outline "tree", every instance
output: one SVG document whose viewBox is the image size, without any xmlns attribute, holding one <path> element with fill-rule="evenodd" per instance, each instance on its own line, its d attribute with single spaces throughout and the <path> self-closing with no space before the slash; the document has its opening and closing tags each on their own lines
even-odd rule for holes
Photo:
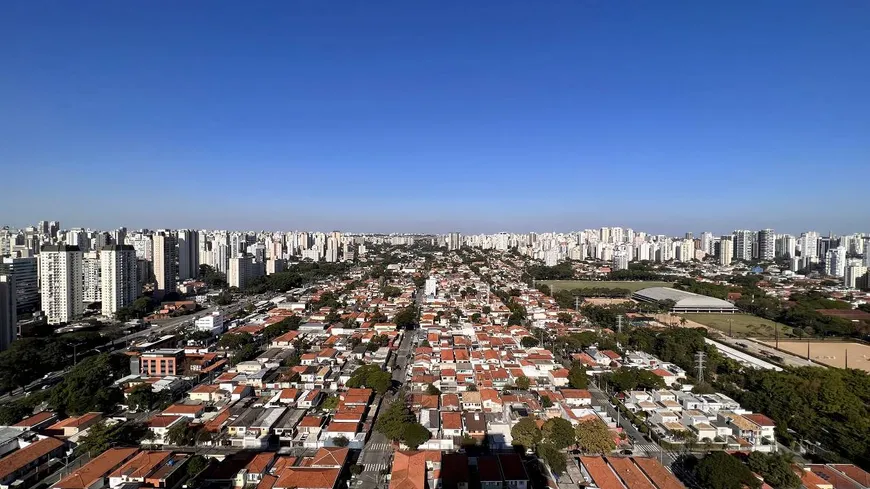
<svg viewBox="0 0 870 489">
<path fill-rule="evenodd" d="M 539 342 L 537 339 L 531 336 L 525 336 L 520 340 L 521 345 L 525 348 L 532 348 L 538 346 Z"/>
<path fill-rule="evenodd" d="M 254 341 L 252 335 L 246 332 L 240 333 L 227 333 L 221 336 L 218 342 L 218 347 L 224 349 L 236 351 L 241 350 L 244 346 L 253 344 Z"/>
<path fill-rule="evenodd" d="M 154 392 L 150 384 L 137 384 L 127 397 L 127 405 L 128 409 L 135 412 L 140 410 L 145 411 L 152 409 L 157 402 L 159 398 L 158 394 Z"/>
<path fill-rule="evenodd" d="M 351 377 L 346 384 L 348 387 L 355 388 L 364 387 L 373 389 L 379 394 L 383 394 L 392 387 L 392 375 L 388 372 L 383 371 L 378 365 L 365 365 L 356 369 Z"/>
<path fill-rule="evenodd" d="M 338 406 L 339 402 L 339 398 L 336 396 L 328 396 L 324 401 L 321 406 L 325 410 L 335 410 Z"/>
<path fill-rule="evenodd" d="M 103 421 L 92 426 L 87 430 L 87 434 L 78 440 L 76 451 L 77 455 L 88 453 L 95 455 L 103 452 L 114 446 L 137 446 L 141 440 L 153 438 L 153 434 L 144 424 L 138 423 L 118 423 L 111 426 Z"/>
<path fill-rule="evenodd" d="M 750 470 L 762 476 L 767 483 L 771 485 L 774 489 L 796 489 L 801 486 L 801 481 L 792 470 L 791 465 L 791 461 L 783 455 L 773 454 L 767 454 L 760 452 L 751 452 L 747 459 L 747 464 Z"/>
<path fill-rule="evenodd" d="M 570 421 L 563 418 L 551 418 L 545 422 L 542 428 L 542 432 L 543 440 L 559 449 L 564 449 L 576 444 L 576 435 L 575 430 Z"/>
<path fill-rule="evenodd" d="M 109 354 L 102 354 L 89 357 L 81 361 L 64 376 L 63 381 L 52 389 L 49 401 L 51 407 L 63 413 L 74 415 L 80 415 L 88 412 L 105 411 L 112 411 L 118 403 L 123 401 L 123 395 L 120 390 L 112 385 L 113 381 L 123 370 L 123 355 L 113 356 Z"/>
<path fill-rule="evenodd" d="M 8 426 L 14 424 L 23 419 L 33 414 L 33 409 L 16 402 L 13 402 L 0 406 L 0 426 Z"/>
<path fill-rule="evenodd" d="M 725 452 L 716 451 L 703 458 L 696 466 L 694 472 L 697 481 L 704 489 L 740 489 L 745 486 L 754 489 L 760 488 L 761 483 L 746 466 L 733 456 Z"/>
<path fill-rule="evenodd" d="M 401 310 L 395 315 L 394 320 L 395 324 L 400 328 L 405 329 L 413 329 L 416 325 L 418 321 L 418 309 L 412 305 Z"/>
<path fill-rule="evenodd" d="M 195 444 L 197 440 L 197 436 L 202 428 L 195 428 L 185 421 L 182 421 L 171 426 L 166 433 L 166 439 L 168 444 L 176 446 L 191 446 Z"/>
<path fill-rule="evenodd" d="M 431 433 L 424 426 L 417 422 L 413 422 L 405 426 L 402 439 L 403 443 L 413 450 L 416 450 L 419 446 L 428 441 L 431 437 Z"/>
<path fill-rule="evenodd" d="M 348 446 L 349 444 L 349 440 L 347 437 L 343 436 L 339 436 L 332 439 L 332 442 L 334 446 L 343 448 Z"/>
<path fill-rule="evenodd" d="M 541 396 L 540 400 L 543 408 L 549 408 L 553 406 L 553 402 L 549 396 Z"/>
<path fill-rule="evenodd" d="M 529 417 L 524 417 L 512 427 L 511 432 L 513 445 L 521 446 L 527 449 L 534 449 L 541 440 L 542 436 L 541 430 L 539 430 L 534 419 Z"/>
<path fill-rule="evenodd" d="M 563 473 L 567 470 L 567 462 L 565 453 L 553 444 L 545 442 L 540 445 L 537 450 L 538 455 L 551 469 L 555 474 L 559 475 Z"/>
<path fill-rule="evenodd" d="M 571 388 L 578 389 L 586 389 L 588 386 L 588 377 L 585 370 L 582 366 L 578 364 L 574 364 L 569 371 L 568 377 L 568 381 Z"/>
<path fill-rule="evenodd" d="M 439 395 L 442 393 L 441 392 L 434 384 L 430 383 L 431 384 L 428 384 L 426 392 L 430 395 Z"/>
<path fill-rule="evenodd" d="M 616 446 L 609 430 L 604 422 L 599 419 L 593 419 L 591 420 L 583 421 L 577 425 L 575 432 L 578 445 L 583 452 L 590 453 L 602 454 L 611 452 Z"/>
<path fill-rule="evenodd" d="M 191 457 L 190 458 L 187 463 L 187 473 L 189 477 L 194 477 L 207 468 L 209 464 L 209 460 L 201 455 L 196 454 Z"/>
<path fill-rule="evenodd" d="M 516 385 L 517 389 L 521 390 L 526 391 L 529 389 L 530 385 L 530 381 L 528 377 L 524 376 L 521 376 L 516 379 Z"/>
<path fill-rule="evenodd" d="M 293 330 L 298 330 L 298 328 L 301 323 L 301 317 L 294 315 L 286 318 L 278 322 L 265 327 L 262 333 L 264 337 L 268 340 L 281 336 Z"/>
<path fill-rule="evenodd" d="M 558 322 L 565 324 L 569 324 L 571 322 L 572 318 L 571 313 L 561 312 L 557 314 L 557 318 Z"/>
<path fill-rule="evenodd" d="M 390 404 L 390 406 L 379 415 L 375 424 L 375 429 L 392 441 L 398 441 L 403 439 L 406 424 L 414 423 L 415 419 L 406 405 L 401 400 L 397 399 Z"/>
</svg>

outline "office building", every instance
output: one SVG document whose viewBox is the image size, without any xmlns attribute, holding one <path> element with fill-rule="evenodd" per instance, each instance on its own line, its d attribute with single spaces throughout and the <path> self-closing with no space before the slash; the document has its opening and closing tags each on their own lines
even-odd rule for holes
<svg viewBox="0 0 870 489">
<path fill-rule="evenodd" d="M 101 249 L 100 256 L 101 280 L 102 316 L 112 317 L 120 309 L 128 306 L 136 300 L 139 294 L 136 253 L 132 245 L 110 245 Z"/>
<path fill-rule="evenodd" d="M 39 285 L 38 262 L 36 256 L 22 256 L 27 251 L 20 253 L 17 252 L 10 256 L 3 257 L 0 267 L 0 273 L 6 272 L 14 278 L 16 295 L 17 314 L 21 315 L 34 312 L 39 310 Z"/>
<path fill-rule="evenodd" d="M 722 236 L 719 243 L 719 264 L 723 266 L 727 266 L 731 264 L 733 260 L 733 238 L 730 236 Z"/>
<path fill-rule="evenodd" d="M 245 289 L 253 277 L 253 262 L 251 256 L 237 256 L 229 259 L 229 270 L 227 276 L 228 285 L 231 287 L 236 287 L 241 290 Z"/>
<path fill-rule="evenodd" d="M 176 265 L 176 240 L 170 231 L 157 231 L 152 238 L 153 244 L 153 269 L 155 280 L 155 297 L 161 298 L 167 294 L 176 291 L 176 278 L 177 274 Z"/>
<path fill-rule="evenodd" d="M 101 286 L 101 272 L 100 253 L 97 251 L 91 251 L 82 254 L 83 290 L 83 301 L 88 304 L 102 301 Z"/>
<path fill-rule="evenodd" d="M 80 317 L 84 310 L 82 254 L 78 247 L 67 245 L 44 245 L 38 257 L 41 300 L 41 308 L 45 315 L 49 324 L 58 324 L 72 321 Z"/>
<path fill-rule="evenodd" d="M 178 261 L 178 279 L 183 281 L 189 279 L 198 277 L 199 273 L 199 232 L 192 230 L 177 230 Z"/>
<path fill-rule="evenodd" d="M 66 231 L 65 244 L 79 247 L 83 251 L 90 249 L 90 234 L 80 227 Z"/>
<path fill-rule="evenodd" d="M 845 275 L 846 259 L 846 249 L 843 247 L 838 247 L 828 250 L 825 256 L 826 257 L 825 264 L 825 274 L 836 277 L 842 277 Z"/>
<path fill-rule="evenodd" d="M 863 247 L 864 265 L 870 268 L 870 237 L 863 237 Z"/>
<path fill-rule="evenodd" d="M 208 332 L 215 336 L 223 333 L 225 320 L 221 312 L 219 311 L 215 311 L 210 314 L 195 320 L 194 325 L 196 330 L 201 331 Z"/>
<path fill-rule="evenodd" d="M 776 236 L 773 229 L 764 229 L 757 232 L 757 245 L 758 253 L 757 257 L 762 260 L 772 261 L 775 257 L 775 252 Z"/>
<path fill-rule="evenodd" d="M 15 278 L 10 272 L 0 271 L 0 351 L 7 350 L 16 337 L 17 333 L 17 314 Z"/>
<path fill-rule="evenodd" d="M 753 257 L 753 244 L 755 241 L 755 232 L 748 230 L 735 230 L 732 235 L 733 239 L 733 260 L 751 261 Z"/>
</svg>

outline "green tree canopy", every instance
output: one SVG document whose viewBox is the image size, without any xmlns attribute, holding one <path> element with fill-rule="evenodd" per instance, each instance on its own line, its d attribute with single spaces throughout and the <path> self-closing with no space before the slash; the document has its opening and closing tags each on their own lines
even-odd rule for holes
<svg viewBox="0 0 870 489">
<path fill-rule="evenodd" d="M 574 364 L 569 371 L 568 377 L 568 381 L 571 388 L 578 389 L 586 389 L 588 386 L 588 377 L 584 368 L 579 364 Z"/>
<path fill-rule="evenodd" d="M 397 313 L 394 318 L 394 322 L 399 328 L 406 329 L 413 329 L 417 325 L 418 321 L 419 313 L 416 307 L 412 306 L 404 308 Z"/>
<path fill-rule="evenodd" d="M 524 417 L 517 422 L 511 429 L 512 441 L 513 445 L 521 446 L 527 449 L 534 449 L 541 440 L 542 438 L 542 434 L 534 419 L 529 417 Z"/>
<path fill-rule="evenodd" d="M 356 369 L 351 377 L 346 384 L 348 387 L 355 388 L 363 387 L 370 388 L 379 394 L 384 394 L 392 385 L 392 375 L 388 372 L 381 370 L 380 366 L 376 365 L 365 365 Z"/>
<path fill-rule="evenodd" d="M 527 348 L 531 348 L 535 347 L 539 345 L 539 341 L 537 339 L 532 336 L 525 336 L 521 339 L 520 343 L 522 347 Z"/>
<path fill-rule="evenodd" d="M 86 435 L 80 438 L 76 446 L 76 455 L 90 453 L 94 455 L 101 453 L 107 450 L 111 447 L 122 446 L 137 446 L 141 440 L 153 438 L 153 434 L 144 424 L 138 423 L 118 423 L 110 425 L 104 421 L 90 427 L 87 431 Z"/>
<path fill-rule="evenodd" d="M 405 425 L 402 439 L 403 443 L 413 450 L 417 449 L 421 445 L 426 442 L 431 438 L 431 433 L 424 426 L 417 422 L 413 422 Z"/>
<path fill-rule="evenodd" d="M 611 452 L 616 446 L 610 431 L 604 422 L 599 419 L 583 421 L 577 425 L 575 431 L 577 443 L 581 450 L 586 453 L 605 454 Z"/>
<path fill-rule="evenodd" d="M 555 474 L 560 475 L 564 473 L 567 469 L 567 461 L 565 453 L 556 446 L 548 442 L 544 442 L 539 445 L 537 449 L 537 454 L 550 468 Z"/>
<path fill-rule="evenodd" d="M 696 466 L 694 472 L 697 481 L 704 489 L 740 489 L 746 487 L 757 489 L 761 488 L 761 483 L 746 466 L 733 456 L 725 452 L 715 451 L 703 458 Z"/>
<path fill-rule="evenodd" d="M 397 399 L 390 404 L 387 408 L 380 413 L 375 424 L 375 429 L 392 441 L 399 441 L 403 439 L 406 425 L 415 422 L 415 418 L 403 401 Z"/>
<path fill-rule="evenodd" d="M 760 452 L 751 452 L 747 459 L 747 464 L 750 470 L 762 476 L 766 482 L 775 489 L 798 489 L 801 485 L 801 481 L 793 471 L 791 467 L 791 460 L 780 454 L 767 454 Z"/>
<path fill-rule="evenodd" d="M 542 429 L 543 440 L 559 449 L 564 449 L 576 444 L 576 435 L 575 430 L 571 422 L 563 418 L 551 418 L 544 423 Z"/>
</svg>

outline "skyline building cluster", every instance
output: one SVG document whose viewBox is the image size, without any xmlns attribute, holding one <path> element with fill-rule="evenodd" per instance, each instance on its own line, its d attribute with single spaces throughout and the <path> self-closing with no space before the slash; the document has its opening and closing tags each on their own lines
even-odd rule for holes
<svg viewBox="0 0 870 489">
<path fill-rule="evenodd" d="M 259 277 L 284 271 L 291 262 L 303 260 L 338 262 L 365 256 L 370 245 L 408 246 L 421 241 L 453 251 L 464 247 L 505 251 L 512 250 L 551 266 L 566 260 L 596 259 L 608 263 L 616 270 L 628 269 L 631 262 L 685 262 L 707 260 L 727 269 L 737 262 L 784 260 L 792 272 L 816 270 L 852 289 L 866 286 L 870 264 L 870 235 L 859 233 L 837 236 L 810 231 L 796 235 L 776 233 L 774 229 L 748 230 L 742 228 L 720 237 L 706 230 L 697 237 L 690 232 L 678 237 L 619 227 L 604 227 L 565 233 L 505 233 L 464 235 L 458 232 L 424 235 L 293 231 L 283 232 L 171 229 L 129 231 L 123 227 L 109 231 L 78 228 L 62 229 L 59 221 L 40 221 L 37 225 L 18 230 L 0 228 L 0 278 L 0 311 L 3 319 L 0 345 L 6 344 L 17 318 L 41 312 L 49 324 L 67 323 L 82 317 L 88 305 L 100 303 L 100 314 L 111 317 L 149 289 L 158 300 L 176 292 L 179 286 L 198 277 L 203 264 L 225 275 L 229 286 L 243 288 Z"/>
</svg>

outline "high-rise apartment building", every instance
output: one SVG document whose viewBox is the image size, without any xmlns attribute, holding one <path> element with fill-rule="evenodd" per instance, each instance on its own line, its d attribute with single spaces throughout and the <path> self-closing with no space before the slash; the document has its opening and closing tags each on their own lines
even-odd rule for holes
<svg viewBox="0 0 870 489">
<path fill-rule="evenodd" d="M 460 233 L 456 232 L 451 232 L 447 238 L 447 246 L 449 251 L 457 250 L 461 248 L 462 244 L 462 237 Z"/>
<path fill-rule="evenodd" d="M 177 274 L 176 263 L 176 240 L 170 231 L 156 231 L 152 239 L 153 243 L 153 268 L 155 280 L 155 296 L 160 297 L 176 291 L 176 278 Z"/>
<path fill-rule="evenodd" d="M 732 235 L 733 239 L 733 257 L 735 260 L 750 261 L 753 257 L 753 243 L 755 240 L 755 232 L 748 230 L 735 230 Z"/>
<path fill-rule="evenodd" d="M 254 275 L 253 268 L 253 259 L 249 256 L 237 256 L 229 259 L 229 270 L 227 274 L 227 282 L 230 287 L 236 287 L 239 289 L 245 289 Z"/>
<path fill-rule="evenodd" d="M 798 243 L 799 245 L 802 258 L 819 258 L 818 250 L 819 234 L 811 231 L 809 232 L 802 233 Z"/>
<path fill-rule="evenodd" d="M 690 239 L 685 239 L 678 242 L 676 249 L 676 255 L 675 259 L 681 262 L 688 262 L 694 259 L 694 241 Z"/>
<path fill-rule="evenodd" d="M 139 294 L 137 270 L 137 261 L 135 249 L 130 245 L 110 245 L 101 249 L 100 256 L 101 278 L 102 316 L 112 317 L 118 310 L 131 304 L 135 301 Z"/>
<path fill-rule="evenodd" d="M 775 250 L 776 236 L 773 229 L 765 229 L 758 231 L 757 238 L 758 258 L 762 260 L 773 260 L 775 257 Z"/>
<path fill-rule="evenodd" d="M 844 282 L 844 286 L 851 289 L 855 289 L 869 286 L 865 283 L 867 278 L 868 267 L 857 262 L 856 264 L 852 264 L 845 267 Z"/>
<path fill-rule="evenodd" d="M 15 279 L 13 275 L 8 272 L 0 271 L 0 351 L 6 350 L 14 340 L 17 334 L 17 313 Z"/>
<path fill-rule="evenodd" d="M 178 276 L 179 280 L 185 280 L 195 278 L 199 275 L 199 233 L 194 230 L 177 230 L 178 261 Z"/>
<path fill-rule="evenodd" d="M 796 256 L 797 245 L 797 241 L 795 237 L 787 234 L 777 236 L 776 240 L 775 251 L 775 257 L 787 257 L 792 258 Z"/>
<path fill-rule="evenodd" d="M 618 250 L 613 253 L 613 266 L 614 270 L 627 270 L 629 266 L 629 255 L 627 251 L 623 250 Z"/>
<path fill-rule="evenodd" d="M 709 256 L 714 254 L 714 238 L 712 232 L 702 232 L 700 239 L 700 248 L 705 254 Z"/>
<path fill-rule="evenodd" d="M 825 267 L 825 274 L 836 277 L 842 277 L 845 275 L 846 259 L 846 249 L 843 247 L 837 247 L 828 250 L 826 254 Z"/>
<path fill-rule="evenodd" d="M 55 324 L 69 322 L 81 316 L 84 310 L 83 287 L 82 254 L 78 247 L 67 245 L 44 245 L 38 257 L 41 299 L 41 309 L 46 314 L 48 324 Z"/>
<path fill-rule="evenodd" d="M 719 243 L 719 265 L 726 266 L 731 264 L 733 260 L 733 236 L 722 236 Z"/>
<path fill-rule="evenodd" d="M 31 313 L 39 310 L 39 285 L 38 262 L 36 256 L 20 256 L 23 254 L 15 252 L 12 256 L 3 257 L 0 267 L 0 273 L 7 273 L 13 277 L 15 284 L 17 313 L 20 314 Z"/>
<path fill-rule="evenodd" d="M 100 251 L 92 251 L 83 253 L 82 260 L 83 288 L 83 299 L 86 304 L 98 302 L 102 301 L 101 288 L 101 272 Z"/>
</svg>

